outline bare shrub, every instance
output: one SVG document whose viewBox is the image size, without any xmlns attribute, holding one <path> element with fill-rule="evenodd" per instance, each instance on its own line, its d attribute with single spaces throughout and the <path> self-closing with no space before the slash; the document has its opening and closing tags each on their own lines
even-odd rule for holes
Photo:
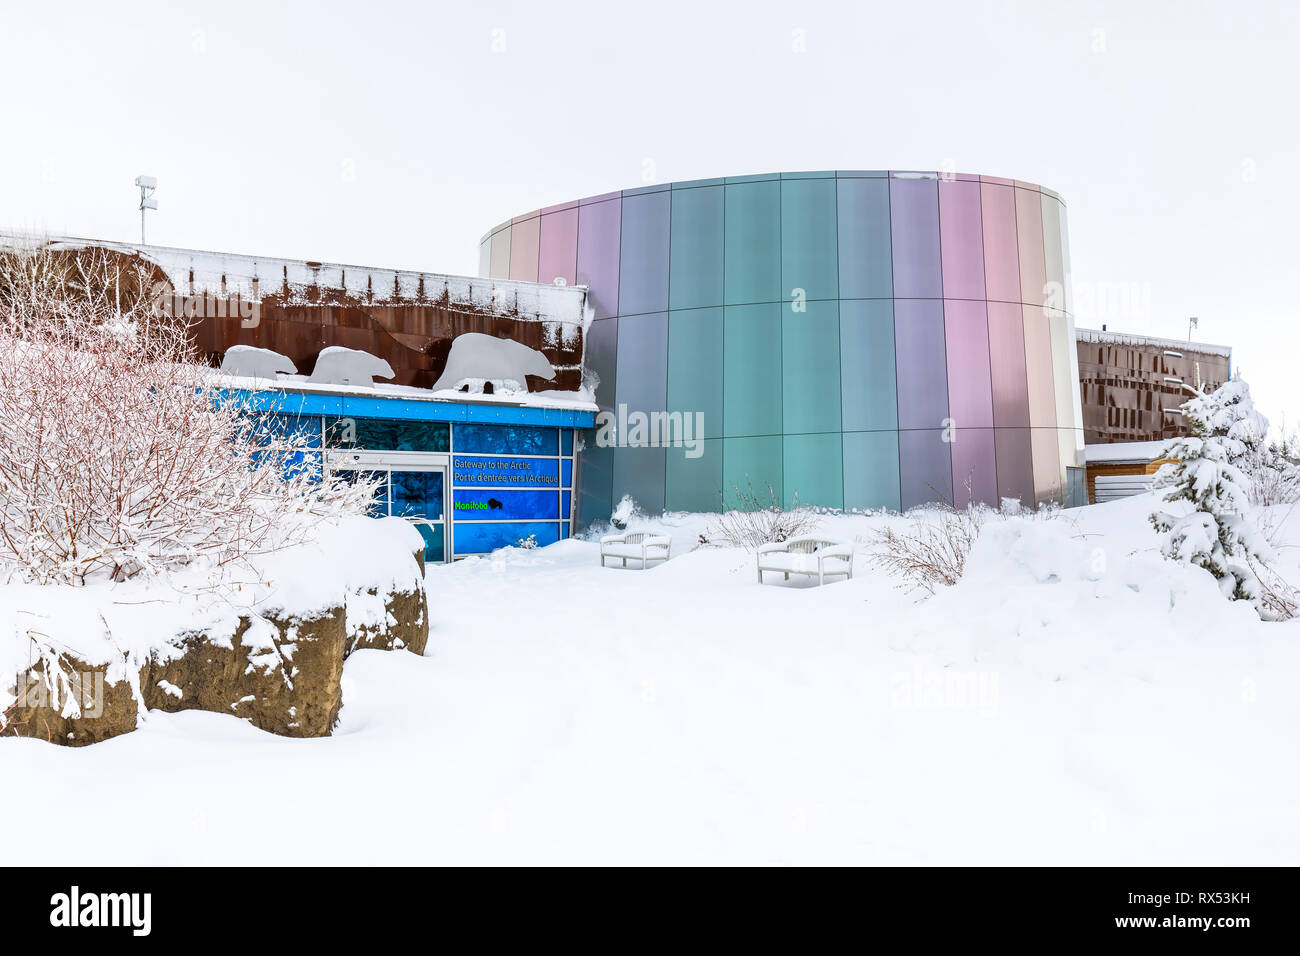
<svg viewBox="0 0 1300 956">
<path fill-rule="evenodd" d="M 1300 610 L 1300 592 L 1293 586 L 1269 563 L 1252 556 L 1247 556 L 1247 563 L 1258 584 L 1258 604 L 1261 617 L 1267 620 L 1280 621 L 1292 620 Z"/>
<path fill-rule="evenodd" d="M 1281 440 L 1256 449 L 1241 459 L 1239 466 L 1246 476 L 1250 502 L 1260 506 L 1293 505 L 1300 503 L 1300 436 L 1284 434 Z"/>
<path fill-rule="evenodd" d="M 817 526 L 818 516 L 814 510 L 799 503 L 796 493 L 792 508 L 786 510 L 770 484 L 766 485 L 768 494 L 766 500 L 756 493 L 748 481 L 744 490 L 734 484 L 731 501 L 724 499 L 722 512 L 706 529 L 700 540 L 701 544 L 743 548 L 755 552 L 762 544 L 783 542 L 809 533 Z"/>
<path fill-rule="evenodd" d="M 872 565 L 901 580 L 899 587 L 908 592 L 922 591 L 931 596 L 941 586 L 951 586 L 959 581 L 964 571 L 965 562 L 983 524 L 993 512 L 985 506 L 972 505 L 960 510 L 942 506 L 915 510 L 907 516 L 911 521 L 911 527 L 904 530 L 887 527 L 874 533 L 869 540 L 869 560 Z"/>
<path fill-rule="evenodd" d="M 149 274 L 135 274 L 113 253 L 91 248 L 72 252 L 37 245 L 0 250 L 0 580 L 81 584 L 98 575 L 117 581 L 143 574 L 158 574 L 198 563 L 218 567 L 305 540 L 320 519 L 367 510 L 373 485 L 320 474 L 319 439 L 291 426 L 282 428 L 222 390 L 217 372 L 201 363 L 184 322 L 158 315 L 151 309 Z"/>
</svg>

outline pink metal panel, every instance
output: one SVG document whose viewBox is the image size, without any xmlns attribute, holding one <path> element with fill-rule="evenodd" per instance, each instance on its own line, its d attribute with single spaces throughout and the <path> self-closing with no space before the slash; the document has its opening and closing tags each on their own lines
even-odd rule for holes
<svg viewBox="0 0 1300 956">
<path fill-rule="evenodd" d="M 944 317 L 950 414 L 959 428 L 992 427 L 994 423 L 992 388 L 990 372 L 989 334 L 986 305 L 983 301 L 944 300 Z"/>
<path fill-rule="evenodd" d="M 978 183 L 962 181 L 940 181 L 939 186 L 939 211 L 943 289 L 944 299 L 984 299 L 985 286 L 980 198 L 981 187 Z"/>
<path fill-rule="evenodd" d="M 579 214 L 577 204 L 573 203 L 554 212 L 543 214 L 541 218 L 538 281 L 552 283 L 556 277 L 563 277 L 568 284 L 575 284 L 576 278 L 578 219 Z"/>
<path fill-rule="evenodd" d="M 1020 302 L 1019 258 L 1017 238 L 1014 188 L 997 184 L 981 183 L 981 201 L 983 232 L 983 251 L 987 297 L 990 301 Z"/>
<path fill-rule="evenodd" d="M 996 468 L 994 430 L 990 428 L 957 428 L 951 445 L 952 457 L 954 505 L 960 509 L 973 502 L 996 506 L 999 501 Z"/>
<path fill-rule="evenodd" d="M 1029 423 L 1035 427 L 1055 428 L 1057 424 L 1052 348 L 1049 321 L 1041 308 L 1026 305 L 1022 307 L 1025 365 L 1025 379 L 1028 388 L 1029 410 Z"/>
<path fill-rule="evenodd" d="M 1046 277 L 1041 196 L 1038 192 L 1016 187 L 1015 195 L 1021 292 L 1020 301 L 1027 304 L 1044 305 Z"/>
<path fill-rule="evenodd" d="M 535 282 L 538 278 L 538 264 L 540 217 L 535 215 L 533 218 L 517 221 L 511 226 L 511 240 L 510 279 Z"/>
</svg>

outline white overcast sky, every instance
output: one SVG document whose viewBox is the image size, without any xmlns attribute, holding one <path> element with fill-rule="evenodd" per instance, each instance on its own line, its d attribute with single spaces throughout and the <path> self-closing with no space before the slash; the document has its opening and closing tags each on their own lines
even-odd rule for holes
<svg viewBox="0 0 1300 956">
<path fill-rule="evenodd" d="M 1300 390 L 1289 379 L 1300 366 L 1300 177 L 1300 5 L 1293 2 L 740 2 L 484 2 L 21 4 L 7 0 L 0 23 L 0 227 L 129 240 L 138 238 L 136 174 L 161 180 L 149 241 L 181 246 L 473 275 L 480 235 L 507 217 L 570 199 L 645 183 L 782 170 L 850 168 L 955 169 L 1036 181 L 1060 192 L 1067 204 L 1078 324 L 1185 339 L 1188 315 L 1200 316 L 1199 339 L 1234 346 L 1234 360 L 1274 424 L 1300 425 Z"/>
</svg>

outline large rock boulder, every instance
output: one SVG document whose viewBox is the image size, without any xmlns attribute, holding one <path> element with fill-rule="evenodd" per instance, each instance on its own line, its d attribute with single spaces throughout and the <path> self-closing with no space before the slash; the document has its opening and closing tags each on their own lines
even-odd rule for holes
<svg viewBox="0 0 1300 956">
<path fill-rule="evenodd" d="M 58 656 L 56 667 L 40 661 L 16 677 L 17 686 L 10 688 L 16 700 L 8 714 L 9 718 L 0 735 L 38 738 L 61 745 L 77 746 L 99 742 L 135 729 L 138 718 L 138 707 L 132 687 L 120 668 L 109 664 L 89 665 L 66 653 Z M 63 679 L 49 677 L 46 670 L 59 672 Z"/>
<path fill-rule="evenodd" d="M 93 665 L 65 652 L 50 669 L 64 676 L 51 682 L 40 663 L 21 676 L 1 735 L 36 737 L 60 744 L 76 746 L 94 743 L 134 730 L 141 714 L 153 709 L 168 712 L 195 709 L 233 715 L 271 733 L 293 737 L 316 737 L 330 735 L 342 706 L 341 680 L 345 659 L 357 649 L 405 650 L 420 655 L 426 648 L 429 630 L 427 600 L 423 585 L 423 553 L 411 556 L 412 572 L 404 577 L 405 586 L 384 587 L 347 580 L 337 606 L 304 614 L 279 609 L 239 614 L 233 627 L 184 631 L 156 644 L 142 660 L 130 661 L 125 657 Z"/>
<path fill-rule="evenodd" d="M 348 644 L 343 607 L 310 620 L 241 617 L 236 635 L 218 640 L 204 634 L 184 635 L 175 647 L 162 649 L 140 670 L 140 687 L 146 708 L 170 712 L 197 709 L 236 715 L 269 732 L 290 737 L 313 737 L 329 735 L 342 704 L 340 680 Z"/>
</svg>

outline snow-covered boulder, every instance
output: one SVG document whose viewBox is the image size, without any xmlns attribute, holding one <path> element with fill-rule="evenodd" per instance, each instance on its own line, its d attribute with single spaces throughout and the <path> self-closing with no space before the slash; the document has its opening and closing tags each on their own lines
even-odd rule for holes
<svg viewBox="0 0 1300 956">
<path fill-rule="evenodd" d="M 481 333 L 465 333 L 454 338 L 443 373 L 432 389 L 458 389 L 468 383 L 473 390 L 481 391 L 483 382 L 493 382 L 495 392 L 527 391 L 527 376 L 532 375 L 547 380 L 554 379 L 555 370 L 542 352 L 507 338 L 499 338 Z"/>
<path fill-rule="evenodd" d="M 268 732 L 291 737 L 324 737 L 332 731 L 342 704 L 341 678 L 345 659 L 355 650 L 366 648 L 423 652 L 428 638 L 427 602 L 423 585 L 423 543 L 415 529 L 403 520 L 352 518 L 322 530 L 316 541 L 268 557 L 254 579 L 213 592 L 202 579 L 170 581 L 155 589 L 11 585 L 0 588 L 0 673 L 18 676 L 18 684 L 0 687 L 0 735 L 37 737 L 68 745 L 91 744 L 131 731 L 148 711 L 205 710 L 237 716 Z M 32 641 L 32 621 L 39 621 L 39 637 Z"/>
</svg>

